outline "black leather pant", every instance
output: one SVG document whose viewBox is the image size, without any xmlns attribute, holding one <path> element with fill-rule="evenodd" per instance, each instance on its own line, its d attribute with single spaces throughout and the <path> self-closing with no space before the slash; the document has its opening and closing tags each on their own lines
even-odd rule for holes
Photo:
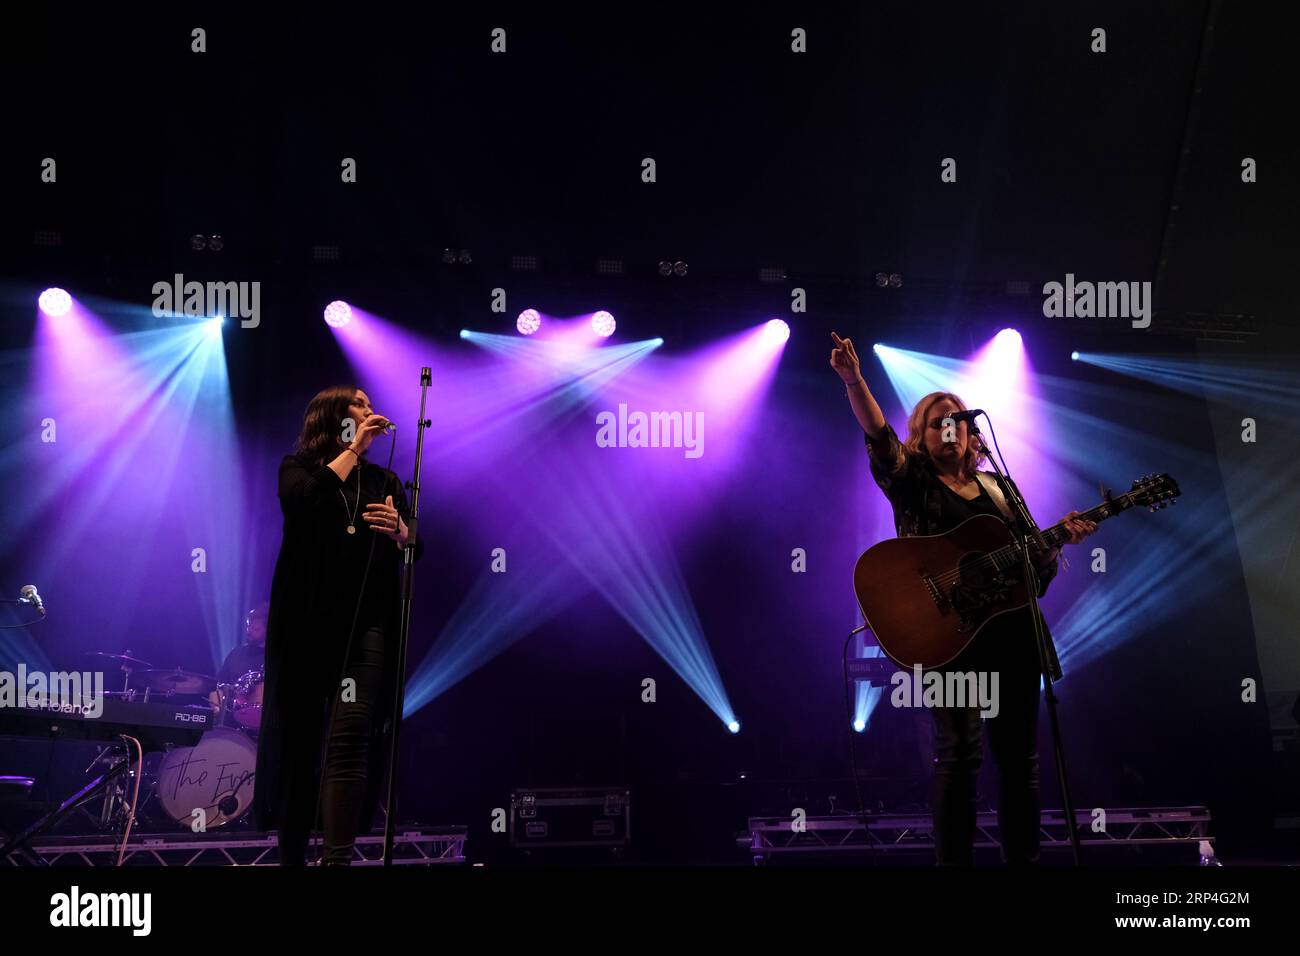
<svg viewBox="0 0 1300 956">
<path fill-rule="evenodd" d="M 988 626 L 976 639 L 975 643 L 944 670 L 998 670 L 998 715 L 982 721 L 978 707 L 934 708 L 935 748 L 932 805 L 937 864 L 942 865 L 972 865 L 977 805 L 977 783 L 983 752 L 982 723 L 987 723 L 990 748 L 1000 776 L 998 821 L 1003 860 L 1009 864 L 1037 863 L 1039 857 L 1040 821 L 1037 727 L 1041 679 L 1032 628 L 1024 626 L 1025 620 L 1009 614 L 1015 626 Z"/>
<path fill-rule="evenodd" d="M 369 783 L 368 774 L 373 733 L 386 716 L 378 712 L 383 689 L 385 642 L 383 629 L 376 625 L 360 635 L 354 640 L 345 674 L 355 684 L 341 689 L 335 706 L 320 798 L 323 827 L 323 865 L 348 865 L 351 861 L 356 836 L 364 810 Z M 279 832 L 280 858 L 284 866 L 302 865 L 310 834 L 285 829 Z"/>
</svg>

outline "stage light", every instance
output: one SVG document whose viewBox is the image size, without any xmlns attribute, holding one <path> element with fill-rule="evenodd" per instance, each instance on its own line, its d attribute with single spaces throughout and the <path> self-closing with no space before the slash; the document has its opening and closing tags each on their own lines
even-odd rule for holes
<svg viewBox="0 0 1300 956">
<path fill-rule="evenodd" d="M 212 312 L 160 322 L 145 320 L 146 328 L 126 333 L 102 321 L 81 302 L 73 302 L 66 316 L 55 320 L 43 313 L 36 327 L 32 389 L 34 408 L 60 408 L 59 427 L 78 437 L 57 460 L 40 464 L 41 483 L 24 495 L 24 513 L 40 523 L 42 547 L 29 568 L 34 581 L 55 581 L 79 566 L 83 571 L 66 579 L 65 591 L 78 591 L 67 612 L 81 616 L 107 601 L 124 609 L 120 619 L 102 624 L 106 647 L 129 641 L 130 622 L 152 579 L 157 581 L 169 565 L 161 551 L 145 543 L 155 541 L 159 515 L 174 517 L 174 529 L 218 555 L 239 554 L 247 543 L 241 469 L 251 461 L 238 453 L 222 337 L 222 316 Z M 198 590 L 184 638 L 176 637 L 166 653 L 189 657 L 201 647 L 204 629 L 214 667 L 235 646 L 239 622 L 229 611 L 245 605 L 244 569 L 236 561 L 211 561 Z M 84 561 L 87 539 L 128 542 L 102 558 L 107 577 L 92 557 Z M 151 506 L 129 501 L 129 489 L 139 474 L 148 474 Z M 150 314 L 137 303 L 112 303 L 113 314 Z M 5 530 L 18 541 L 28 538 L 19 515 Z M 59 520 L 50 522 L 45 507 L 54 508 Z M 184 507 L 197 499 L 204 508 Z"/>
<path fill-rule="evenodd" d="M 673 270 L 674 274 L 680 277 L 686 275 L 689 267 L 687 263 L 683 261 L 678 261 L 673 264 Z"/>
<path fill-rule="evenodd" d="M 592 316 L 591 323 L 591 327 L 596 334 L 606 338 L 612 335 L 616 327 L 616 322 L 614 317 L 611 313 L 602 310 L 597 312 Z"/>
<path fill-rule="evenodd" d="M 733 734 L 738 734 L 740 730 L 741 726 L 739 722 L 734 719 L 727 724 L 727 729 Z"/>
<path fill-rule="evenodd" d="M 982 396 L 976 403 L 977 407 L 987 408 L 992 413 L 1009 410 L 1013 397 L 1022 392 L 1026 380 L 1025 371 L 1026 359 L 1021 334 L 1013 328 L 1003 328 L 974 358 L 972 395 Z M 976 401 L 973 397 L 967 401 Z"/>
<path fill-rule="evenodd" d="M 224 240 L 222 236 L 218 234 L 210 236 L 208 242 L 208 247 L 210 251 L 217 252 L 221 251 L 224 247 Z"/>
<path fill-rule="evenodd" d="M 866 723 L 862 718 L 859 718 L 854 720 L 852 725 L 855 732 L 861 733 L 865 731 Z"/>
<path fill-rule="evenodd" d="M 516 327 L 520 334 L 525 335 L 530 335 L 537 332 L 540 327 L 541 323 L 540 315 L 537 310 L 529 308 L 521 312 L 517 318 Z"/>
<path fill-rule="evenodd" d="M 351 307 L 346 302 L 339 300 L 331 301 L 325 308 L 323 315 L 325 322 L 332 327 L 339 328 L 345 326 L 351 321 L 352 315 Z"/>
<path fill-rule="evenodd" d="M 888 347 L 878 350 L 878 357 L 905 414 L 924 396 L 935 391 L 951 391 L 962 397 L 969 407 L 986 409 L 997 431 L 997 437 L 1016 478 L 1030 503 L 1050 501 L 1058 490 L 1032 462 L 1042 462 L 1046 431 L 1045 414 L 1018 331 L 1004 328 L 967 360 Z M 880 389 L 873 389 L 879 399 Z M 1017 467 L 1030 470 L 1016 472 Z"/>
<path fill-rule="evenodd" d="M 660 337 L 657 337 L 649 341 L 655 346 L 660 346 L 664 343 L 664 339 Z"/>
<path fill-rule="evenodd" d="M 459 337 L 462 339 L 468 339 L 470 336 L 470 331 L 466 329 L 461 329 L 459 332 Z"/>
<path fill-rule="evenodd" d="M 723 729 L 735 718 L 679 563 L 672 526 L 665 522 L 662 504 L 682 488 L 681 476 L 696 460 L 680 455 L 599 457 L 572 454 L 568 438 L 590 445 L 586 421 L 593 402 L 636 402 L 666 388 L 681 389 L 683 407 L 713 410 L 699 395 L 694 368 L 682 370 L 683 361 L 657 374 L 646 360 L 656 346 L 652 340 L 630 343 L 603 342 L 594 348 L 588 312 L 549 338 L 556 324 L 546 315 L 546 330 L 528 338 L 503 328 L 500 335 L 474 331 L 467 338 L 485 351 L 482 362 L 455 357 L 467 370 L 446 377 L 468 383 L 465 388 L 446 387 L 458 396 L 453 414 L 440 416 L 432 436 L 442 461 L 458 463 L 453 482 L 470 484 L 484 504 L 484 520 L 514 529 L 524 542 L 508 574 L 483 573 L 409 680 L 405 712 L 413 713 L 549 618 L 592 593 L 610 605 L 709 709 Z M 515 460 L 539 437 L 552 435 L 565 438 L 529 461 L 529 481 L 520 486 L 497 464 Z M 732 369 L 725 375 L 728 397 L 747 390 L 745 376 Z M 773 365 L 780 349 L 756 349 Z M 377 352 L 370 361 L 383 370 L 388 355 Z M 724 446 L 717 444 L 703 460 L 711 465 Z M 361 363 L 358 378 L 370 382 L 376 377 Z M 638 483 L 637 494 L 625 493 L 631 483 Z M 719 425 L 728 437 L 735 429 Z M 759 404 L 750 397 L 746 411 Z"/>
<path fill-rule="evenodd" d="M 1078 351 L 1071 351 L 1071 361 L 1078 361 L 1080 354 Z"/>
<path fill-rule="evenodd" d="M 771 341 L 778 343 L 783 343 L 789 339 L 790 333 L 790 329 L 787 323 L 783 320 L 774 318 L 767 322 L 765 328 L 765 336 Z"/>
<path fill-rule="evenodd" d="M 47 289 L 41 293 L 38 302 L 40 310 L 47 315 L 53 317 L 59 317 L 64 315 L 70 310 L 72 303 L 71 297 L 65 290 L 56 287 Z"/>
</svg>

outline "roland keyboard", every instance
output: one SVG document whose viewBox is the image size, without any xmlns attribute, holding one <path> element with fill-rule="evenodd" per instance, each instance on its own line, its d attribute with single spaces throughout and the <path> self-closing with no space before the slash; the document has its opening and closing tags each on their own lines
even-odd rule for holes
<svg viewBox="0 0 1300 956">
<path fill-rule="evenodd" d="M 138 738 L 145 750 L 158 750 L 167 745 L 193 746 L 204 732 L 215 725 L 216 715 L 210 706 L 200 703 L 169 703 L 165 697 L 145 701 L 114 694 L 103 694 L 102 712 L 96 717 L 92 707 L 89 714 L 83 703 L 51 703 L 40 706 L 0 706 L 0 738 L 43 739 L 62 738 L 116 741 L 122 733 Z"/>
</svg>

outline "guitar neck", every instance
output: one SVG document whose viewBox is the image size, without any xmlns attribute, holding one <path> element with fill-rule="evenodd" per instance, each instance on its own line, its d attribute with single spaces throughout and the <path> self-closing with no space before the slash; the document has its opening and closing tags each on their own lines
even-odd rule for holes
<svg viewBox="0 0 1300 956">
<path fill-rule="evenodd" d="M 1108 500 L 1077 516 L 1081 520 L 1086 520 L 1098 523 L 1113 517 L 1133 506 L 1131 492 Z M 1041 548 L 1046 549 L 1055 548 L 1069 540 L 1070 532 L 1065 528 L 1065 523 L 1061 522 L 1041 532 Z"/>
</svg>

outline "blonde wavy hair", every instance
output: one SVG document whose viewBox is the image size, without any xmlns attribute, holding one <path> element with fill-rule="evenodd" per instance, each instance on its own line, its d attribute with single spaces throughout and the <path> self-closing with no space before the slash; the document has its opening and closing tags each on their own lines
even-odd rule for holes
<svg viewBox="0 0 1300 956">
<path fill-rule="evenodd" d="M 951 392 L 937 391 L 928 394 L 919 400 L 909 416 L 907 428 L 908 434 L 902 444 L 907 454 L 912 457 L 926 460 L 930 458 L 923 439 L 929 411 L 934 404 L 945 399 L 955 403 L 959 410 L 965 411 L 969 409 L 960 397 Z M 976 450 L 974 442 L 969 442 L 962 463 L 963 472 L 967 479 L 973 480 L 980 464 L 986 459 L 986 452 L 982 449 Z"/>
</svg>

